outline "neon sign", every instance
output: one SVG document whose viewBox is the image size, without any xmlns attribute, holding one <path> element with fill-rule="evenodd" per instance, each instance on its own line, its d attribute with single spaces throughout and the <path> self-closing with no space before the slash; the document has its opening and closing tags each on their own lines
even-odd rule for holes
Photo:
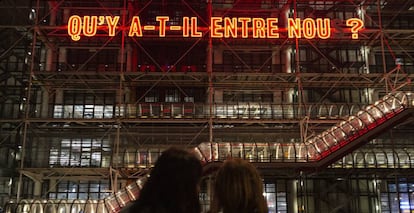
<svg viewBox="0 0 414 213">
<path fill-rule="evenodd" d="M 264 18 L 236 17 L 210 17 L 210 27 L 199 27 L 197 17 L 182 17 L 182 25 L 169 25 L 170 18 L 167 16 L 156 16 L 155 20 L 157 24 L 149 25 L 143 25 L 139 16 L 133 16 L 130 25 L 126 28 L 118 25 L 120 18 L 119 16 L 82 16 L 74 15 L 69 18 L 67 31 L 72 40 L 76 41 L 80 40 L 81 36 L 92 37 L 96 35 L 99 29 L 103 29 L 107 32 L 108 36 L 115 36 L 117 29 L 127 29 L 128 37 L 142 37 L 148 32 L 152 31 L 159 37 L 166 37 L 167 31 L 181 31 L 182 37 L 202 37 L 204 33 L 208 32 L 211 38 L 258 38 L 275 39 L 279 38 L 281 33 L 286 33 L 287 38 L 324 39 L 329 39 L 334 31 L 331 25 L 331 19 L 327 18 L 307 18 L 303 19 L 299 18 L 288 18 L 286 29 L 280 29 L 278 25 L 279 19 L 274 17 Z M 358 39 L 358 33 L 364 26 L 363 20 L 356 18 L 351 18 L 346 20 L 346 26 L 351 27 L 350 31 L 352 35 L 352 39 Z"/>
</svg>

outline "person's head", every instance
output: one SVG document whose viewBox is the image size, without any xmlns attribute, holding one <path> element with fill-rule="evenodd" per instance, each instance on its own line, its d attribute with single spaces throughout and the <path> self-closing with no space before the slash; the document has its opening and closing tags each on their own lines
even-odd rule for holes
<svg viewBox="0 0 414 213">
<path fill-rule="evenodd" d="M 263 213 L 267 212 L 267 204 L 263 195 L 263 184 L 260 175 L 254 166 L 245 160 L 235 158 L 226 160 L 220 169 L 217 171 L 214 186 L 214 195 L 212 207 L 212 211 L 213 213 L 221 211 L 224 213 Z"/>
<path fill-rule="evenodd" d="M 155 164 L 146 183 L 145 183 L 137 201 L 139 205 L 131 209 L 131 212 L 139 212 L 139 209 L 145 208 L 160 207 L 167 213 L 173 212 L 188 213 L 199 213 L 201 209 L 199 199 L 199 184 L 202 173 L 202 165 L 195 155 L 186 150 L 177 148 L 169 148 L 162 153 Z"/>
</svg>

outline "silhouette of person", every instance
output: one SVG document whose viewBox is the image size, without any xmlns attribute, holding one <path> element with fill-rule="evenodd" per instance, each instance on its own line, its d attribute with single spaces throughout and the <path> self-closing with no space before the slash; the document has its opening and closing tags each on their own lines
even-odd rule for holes
<svg viewBox="0 0 414 213">
<path fill-rule="evenodd" d="M 257 170 L 253 165 L 246 161 L 238 158 L 233 158 L 225 161 L 221 168 L 217 171 L 213 188 L 213 199 L 210 212 L 215 213 L 221 212 L 224 213 L 267 213 L 268 211 L 267 204 L 263 195 L 263 185 L 261 177 Z"/>
<path fill-rule="evenodd" d="M 158 159 L 141 191 L 138 199 L 131 204 L 125 212 L 134 213 L 200 213 L 201 209 L 199 198 L 199 184 L 202 174 L 202 167 L 201 163 L 194 154 L 186 150 L 172 147 L 164 151 Z"/>
</svg>

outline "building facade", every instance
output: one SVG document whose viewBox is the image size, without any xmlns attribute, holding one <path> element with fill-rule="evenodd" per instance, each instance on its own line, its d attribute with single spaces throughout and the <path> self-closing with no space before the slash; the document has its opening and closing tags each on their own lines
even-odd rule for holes
<svg viewBox="0 0 414 213">
<path fill-rule="evenodd" d="M 195 150 L 205 164 L 206 175 L 203 181 L 200 197 L 205 212 L 209 209 L 210 191 L 209 184 L 214 178 L 214 170 L 229 156 L 246 158 L 261 170 L 270 212 L 280 213 L 313 212 L 403 213 L 414 211 L 414 153 L 412 111 L 414 33 L 414 0 L 337 1 L 267 0 L 260 1 L 242 0 L 119 0 L 1 0 L 0 5 L 0 50 L 0 204 L 6 212 L 77 211 L 116 211 L 134 197 L 126 190 L 145 176 L 162 151 L 169 146 L 177 146 Z"/>
</svg>

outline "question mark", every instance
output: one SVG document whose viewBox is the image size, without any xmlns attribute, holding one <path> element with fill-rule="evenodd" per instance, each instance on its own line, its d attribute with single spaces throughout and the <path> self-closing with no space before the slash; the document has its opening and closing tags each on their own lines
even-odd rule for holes
<svg viewBox="0 0 414 213">
<path fill-rule="evenodd" d="M 358 39 L 358 32 L 362 27 L 363 29 L 364 24 L 362 20 L 357 18 L 351 18 L 346 20 L 346 25 L 350 27 L 351 27 L 352 37 L 352 39 Z"/>
</svg>

